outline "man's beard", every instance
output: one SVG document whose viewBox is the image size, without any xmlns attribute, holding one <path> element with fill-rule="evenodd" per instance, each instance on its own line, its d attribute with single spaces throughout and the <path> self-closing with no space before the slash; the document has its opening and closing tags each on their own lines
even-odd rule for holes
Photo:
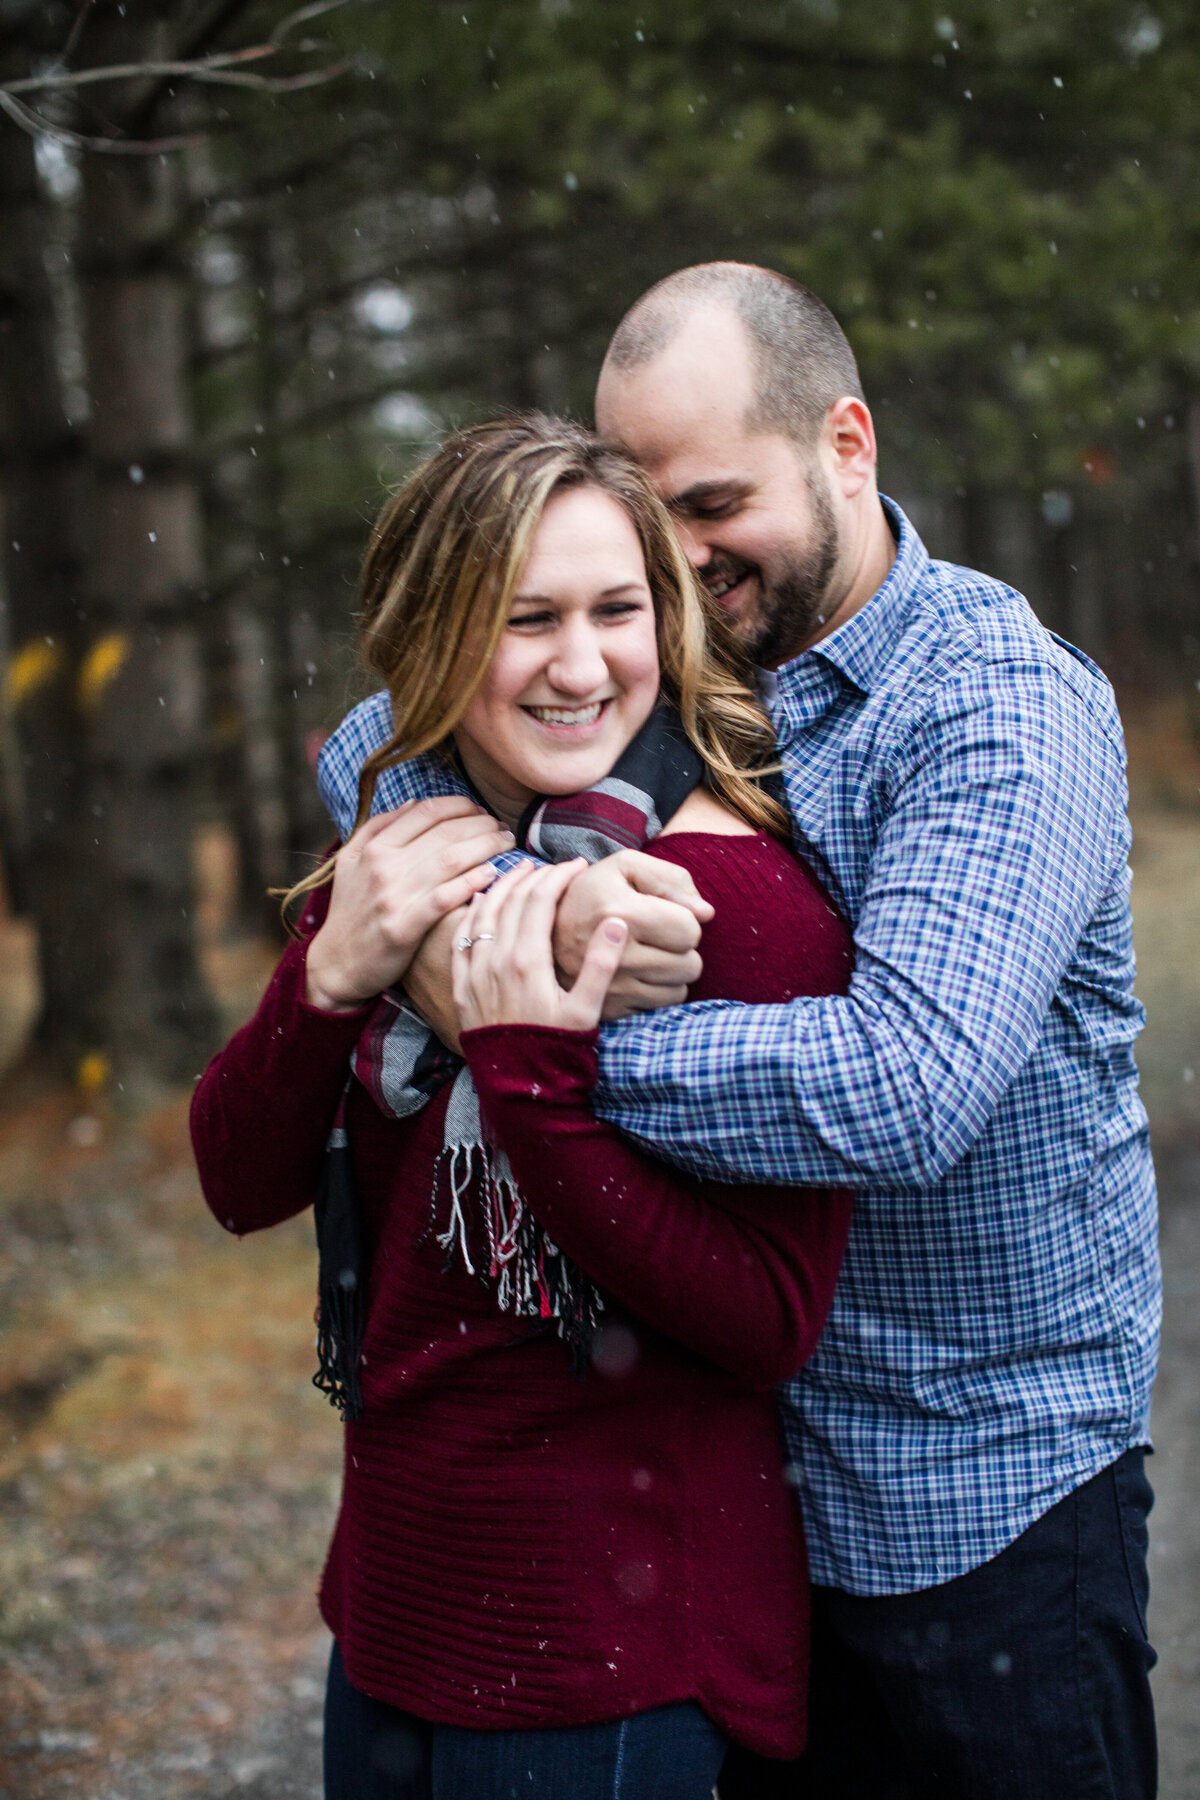
<svg viewBox="0 0 1200 1800">
<path fill-rule="evenodd" d="M 835 512 L 827 488 L 817 475 L 809 473 L 807 482 L 812 508 L 814 536 L 807 548 L 781 563 L 778 573 L 769 585 L 760 569 L 760 597 L 757 607 L 745 621 L 733 624 L 734 635 L 752 661 L 763 667 L 774 667 L 796 655 L 825 619 L 827 595 L 841 548 Z"/>
</svg>

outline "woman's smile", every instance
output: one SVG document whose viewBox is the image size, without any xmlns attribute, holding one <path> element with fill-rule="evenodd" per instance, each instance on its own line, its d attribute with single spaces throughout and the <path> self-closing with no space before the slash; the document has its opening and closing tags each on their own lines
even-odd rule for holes
<svg viewBox="0 0 1200 1800">
<path fill-rule="evenodd" d="M 539 725 L 553 729 L 557 733 L 591 727 L 598 723 L 610 702 L 607 698 L 580 707 L 572 708 L 550 705 L 527 705 L 522 709 Z"/>
</svg>

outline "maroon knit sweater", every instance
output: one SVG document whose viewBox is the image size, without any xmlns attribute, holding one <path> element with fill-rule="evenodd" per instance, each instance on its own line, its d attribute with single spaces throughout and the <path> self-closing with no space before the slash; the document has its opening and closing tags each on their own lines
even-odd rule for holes
<svg viewBox="0 0 1200 1800">
<path fill-rule="evenodd" d="M 568 1350 L 550 1328 L 500 1312 L 493 1296 L 459 1265 L 448 1270 L 427 1226 L 448 1087 L 413 1119 L 389 1120 L 356 1083 L 347 1112 L 371 1254 L 362 1372 L 364 1418 L 346 1428 L 343 1502 L 321 1587 L 321 1606 L 356 1688 L 429 1720 L 479 1728 L 567 1726 L 607 1720 L 692 1698 L 734 1739 L 763 1754 L 791 1757 L 802 1748 L 807 1661 L 807 1577 L 799 1517 L 785 1479 L 772 1388 L 812 1353 L 830 1302 L 851 1216 L 847 1193 L 704 1183 L 643 1155 L 591 1114 L 596 1035 L 510 1025 L 468 1032 L 463 1046 L 494 1136 L 505 1148 L 526 1201 L 551 1235 L 601 1286 L 610 1302 L 590 1370 L 573 1375 Z M 304 944 L 287 949 L 255 1016 L 208 1067 L 193 1101 L 192 1132 L 205 1195 L 218 1221 L 238 1234 L 278 1222 L 312 1203 L 324 1143 L 368 1009 L 337 1016 L 304 1003 Z M 704 973 L 691 997 L 767 1002 L 845 990 L 851 967 L 850 935 L 810 873 L 771 838 L 680 833 L 657 840 L 651 852 L 687 868 L 717 911 L 703 938 Z M 323 895 L 304 919 L 310 936 L 324 913 Z"/>
</svg>

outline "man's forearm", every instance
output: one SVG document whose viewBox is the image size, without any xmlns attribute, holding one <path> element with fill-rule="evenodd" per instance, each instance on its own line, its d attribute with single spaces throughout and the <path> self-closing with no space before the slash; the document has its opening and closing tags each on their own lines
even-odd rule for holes
<svg viewBox="0 0 1200 1800">
<path fill-rule="evenodd" d="M 970 1149 L 1013 1078 L 1010 1063 L 987 1043 L 951 1029 L 932 1045 L 918 1025 L 848 995 L 761 1006 L 708 1003 L 668 1010 L 605 1028 L 601 1041 L 597 1112 L 663 1158 L 705 1177 L 727 1181 L 919 1191 L 937 1181 Z"/>
<path fill-rule="evenodd" d="M 1102 745 L 1083 742 L 1073 784 L 1063 784 L 1043 752 L 985 718 L 924 777 L 903 783 L 874 850 L 871 875 L 855 925 L 856 969 L 849 994 L 762 1008 L 710 1002 L 611 1025 L 602 1035 L 597 1110 L 660 1155 L 704 1175 L 730 1180 L 921 1189 L 939 1180 L 967 1153 L 1038 1045 L 1051 1004 L 1091 917 L 1123 908 L 1124 850 L 1117 788 Z M 1115 967 L 1109 997 L 1116 1031 L 1132 1039 L 1141 1011 Z"/>
<path fill-rule="evenodd" d="M 948 1155 L 947 1167 L 968 1145 L 939 1138 L 920 1092 L 920 1064 L 898 1039 L 889 1045 L 858 1015 L 854 1002 L 839 995 L 769 1007 L 713 1002 L 671 1009 L 604 1028 L 601 1041 L 596 1111 L 664 1159 L 704 1177 L 727 1181 L 811 1186 L 920 1188 L 937 1176 L 936 1161 Z M 981 1094 L 982 1126 L 989 1100 Z"/>
</svg>

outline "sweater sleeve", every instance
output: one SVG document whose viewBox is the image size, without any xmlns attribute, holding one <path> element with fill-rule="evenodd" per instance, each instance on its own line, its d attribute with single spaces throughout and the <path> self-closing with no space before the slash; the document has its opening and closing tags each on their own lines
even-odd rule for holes
<svg viewBox="0 0 1200 1800">
<path fill-rule="evenodd" d="M 553 1240 L 627 1311 L 754 1386 L 769 1386 L 795 1373 L 813 1351 L 828 1312 L 849 1226 L 850 1198 L 843 1191 L 748 1188 L 703 1182 L 672 1169 L 633 1147 L 593 1114 L 589 1095 L 596 1078 L 596 1035 L 528 1025 L 484 1027 L 464 1034 L 463 1047 L 489 1123 L 507 1153 L 523 1195 Z"/>
<path fill-rule="evenodd" d="M 238 1234 L 270 1226 L 303 1210 L 314 1201 L 320 1161 L 348 1074 L 350 1055 L 372 1010 L 370 1005 L 345 1014 L 329 1014 L 313 1008 L 304 1000 L 307 945 L 326 910 L 328 889 L 311 902 L 302 924 L 303 939 L 288 945 L 254 1016 L 209 1064 L 196 1089 L 191 1110 L 192 1141 L 204 1196 L 219 1224 Z"/>
</svg>

